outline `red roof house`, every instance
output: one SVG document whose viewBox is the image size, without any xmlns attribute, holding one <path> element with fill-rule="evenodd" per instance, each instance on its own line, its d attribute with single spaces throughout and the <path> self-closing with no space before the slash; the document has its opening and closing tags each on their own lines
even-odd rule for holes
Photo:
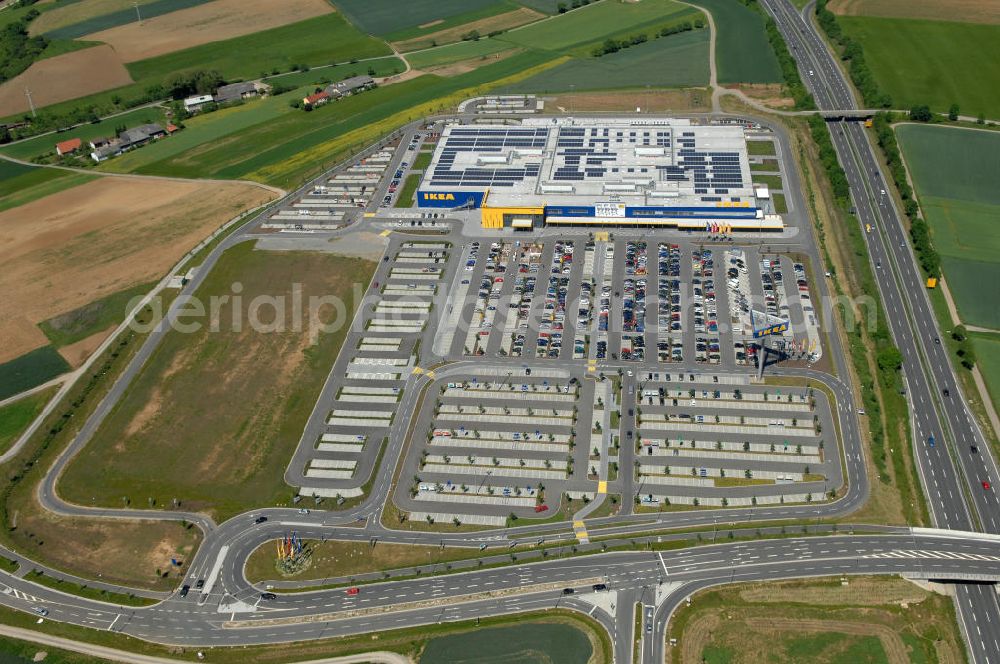
<svg viewBox="0 0 1000 664">
<path fill-rule="evenodd" d="M 308 96 L 303 99 L 303 103 L 311 106 L 315 106 L 324 103 L 330 99 L 330 95 L 324 91 L 322 91 Z"/>
<path fill-rule="evenodd" d="M 82 144 L 81 138 L 74 138 L 56 144 L 56 148 L 57 154 L 61 156 L 72 153 L 79 149 Z"/>
</svg>

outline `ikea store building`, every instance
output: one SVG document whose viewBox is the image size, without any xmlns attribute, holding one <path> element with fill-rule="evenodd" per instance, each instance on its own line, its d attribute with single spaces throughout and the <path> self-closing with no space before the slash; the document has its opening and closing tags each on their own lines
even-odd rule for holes
<svg viewBox="0 0 1000 664">
<path fill-rule="evenodd" d="M 483 227 L 527 229 L 542 225 L 659 226 L 720 232 L 782 230 L 781 217 L 764 213 L 751 178 L 743 127 L 738 125 L 696 125 L 685 119 L 637 118 L 527 118 L 516 124 L 456 124 L 445 127 L 416 196 L 419 208 L 479 211 Z"/>
</svg>

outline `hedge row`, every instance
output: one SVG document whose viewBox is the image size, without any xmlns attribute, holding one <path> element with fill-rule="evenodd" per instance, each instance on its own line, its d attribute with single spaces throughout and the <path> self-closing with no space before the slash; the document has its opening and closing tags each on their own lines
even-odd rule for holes
<svg viewBox="0 0 1000 664">
<path fill-rule="evenodd" d="M 940 257 L 932 246 L 928 224 L 919 215 L 919 207 L 907 178 L 905 169 L 895 134 L 892 128 L 893 114 L 889 112 L 879 112 L 873 119 L 873 127 L 876 133 L 877 141 L 882 151 L 891 176 L 903 202 L 904 211 L 910 222 L 910 236 L 921 267 L 927 276 L 937 278 L 940 274 Z"/>
</svg>

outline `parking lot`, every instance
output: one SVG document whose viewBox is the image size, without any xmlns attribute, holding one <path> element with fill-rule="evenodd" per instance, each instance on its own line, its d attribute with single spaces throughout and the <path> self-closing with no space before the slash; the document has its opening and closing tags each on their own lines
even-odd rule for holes
<svg viewBox="0 0 1000 664">
<path fill-rule="evenodd" d="M 626 440 L 635 437 L 637 495 L 642 506 L 680 505 L 739 506 L 798 503 L 824 500 L 829 491 L 842 485 L 842 473 L 829 404 L 823 392 L 803 387 L 770 387 L 753 383 L 741 376 L 721 376 L 711 382 L 692 381 L 686 373 L 646 372 L 638 376 L 634 394 L 627 396 L 628 424 L 635 423 L 636 433 L 626 431 Z"/>
<path fill-rule="evenodd" d="M 451 251 L 451 243 L 431 240 L 421 241 L 403 239 L 392 243 L 378 269 L 371 286 L 344 342 L 344 349 L 331 373 L 287 475 L 305 497 L 351 497 L 361 494 L 360 486 L 369 478 L 380 447 L 401 414 L 397 412 L 406 381 L 416 368 L 415 357 L 421 339 L 430 324 L 434 304 Z"/>
<path fill-rule="evenodd" d="M 419 415 L 404 469 L 397 487 L 396 500 L 409 511 L 411 520 L 503 526 L 511 513 L 525 518 L 544 517 L 559 509 L 561 494 L 589 475 L 587 437 L 578 440 L 581 417 L 589 417 L 594 390 L 593 380 L 585 382 L 567 372 L 541 369 L 532 372 L 492 369 L 473 375 L 451 376 L 432 385 Z"/>
<path fill-rule="evenodd" d="M 758 249 L 682 241 L 649 243 L 631 239 L 596 241 L 584 237 L 548 238 L 543 241 L 511 237 L 493 241 L 473 241 L 464 248 L 449 294 L 440 336 L 435 341 L 436 355 L 496 358 L 511 357 L 540 360 L 589 359 L 633 362 L 686 363 L 731 368 L 755 365 L 757 348 L 753 330 L 786 321 L 788 329 L 770 338 L 770 348 L 780 350 L 784 360 L 806 366 L 822 358 L 819 318 L 812 300 L 805 265 L 784 254 L 765 253 Z"/>
</svg>

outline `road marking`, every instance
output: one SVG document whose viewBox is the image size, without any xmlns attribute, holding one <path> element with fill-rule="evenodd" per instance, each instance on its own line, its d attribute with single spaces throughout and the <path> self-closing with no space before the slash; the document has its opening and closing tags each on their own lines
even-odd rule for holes
<svg viewBox="0 0 1000 664">
<path fill-rule="evenodd" d="M 221 570 L 222 565 L 230 547 L 227 545 L 223 545 L 218 552 L 217 556 L 204 587 L 202 591 L 202 595 L 207 597 L 211 592 L 216 582 Z"/>
<path fill-rule="evenodd" d="M 116 617 L 112 623 L 108 626 L 107 631 L 111 631 L 118 620 L 121 616 L 121 614 L 117 614 Z"/>
<path fill-rule="evenodd" d="M 599 481 L 598 490 L 598 494 L 606 494 L 607 492 L 607 481 Z"/>
<path fill-rule="evenodd" d="M 424 373 L 423 369 L 417 366 L 414 366 L 412 373 L 414 375 L 420 375 Z"/>
<path fill-rule="evenodd" d="M 665 576 L 668 576 L 668 572 L 662 552 L 659 552 L 658 555 Z"/>
<path fill-rule="evenodd" d="M 383 230 L 379 235 L 382 237 L 386 237 L 390 235 L 391 231 L 387 229 L 385 230 Z"/>
</svg>

